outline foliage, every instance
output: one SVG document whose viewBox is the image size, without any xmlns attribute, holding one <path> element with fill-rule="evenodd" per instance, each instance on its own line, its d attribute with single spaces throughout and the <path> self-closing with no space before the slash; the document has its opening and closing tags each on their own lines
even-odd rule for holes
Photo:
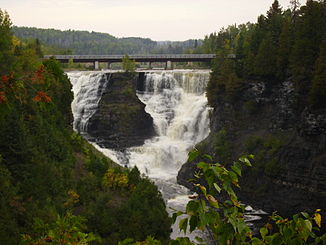
<svg viewBox="0 0 326 245">
<path fill-rule="evenodd" d="M 88 244 L 93 241 L 100 241 L 100 239 L 91 233 L 84 233 L 83 230 L 85 230 L 85 219 L 80 216 L 75 216 L 68 212 L 65 216 L 62 217 L 58 216 L 55 222 L 51 225 L 42 223 L 42 221 L 37 219 L 35 221 L 34 228 L 38 238 L 33 238 L 32 236 L 24 234 L 22 237 L 21 244 L 24 245 L 49 244 L 67 244 L 84 245 Z"/>
<path fill-rule="evenodd" d="M 122 60 L 122 66 L 124 71 L 126 72 L 131 73 L 135 72 L 136 68 L 136 63 L 135 61 L 130 59 L 128 55 L 125 55 Z"/>
<path fill-rule="evenodd" d="M 126 173 L 116 173 L 115 174 L 114 169 L 108 169 L 103 178 L 103 180 L 102 182 L 104 187 L 108 187 L 113 189 L 117 189 L 124 188 L 128 187 L 128 174 Z"/>
<path fill-rule="evenodd" d="M 313 75 L 312 86 L 309 94 L 309 98 L 311 105 L 315 108 L 322 108 L 325 106 L 326 102 L 326 50 L 326 33 L 320 47 L 320 53 L 315 65 L 315 70 Z"/>
<path fill-rule="evenodd" d="M 231 156 L 231 152 L 230 150 L 231 148 L 230 143 L 228 137 L 227 131 L 225 130 L 221 130 L 219 131 L 213 135 L 213 150 L 216 154 L 216 157 L 222 162 L 227 162 L 229 161 Z"/>
<path fill-rule="evenodd" d="M 136 242 L 132 239 L 126 239 L 123 241 L 118 243 L 118 245 L 161 245 L 161 242 L 157 240 L 156 240 L 152 237 L 147 237 L 145 241 L 140 242 Z"/>
<path fill-rule="evenodd" d="M 138 170 L 124 170 L 100 153 L 78 134 L 73 132 L 71 108 L 72 95 L 70 81 L 55 59 L 41 60 L 40 44 L 36 41 L 21 41 L 11 35 L 9 16 L 1 11 L 0 31 L 5 35 L 0 35 L 0 57 L 8 56 L 8 62 L 0 59 L 0 217 L 0 243 L 9 245 L 22 243 L 33 244 L 42 244 L 50 242 L 54 244 L 64 244 L 63 238 L 69 244 L 98 243 L 91 234 L 101 235 L 103 243 L 117 242 L 128 237 L 143 241 L 148 236 L 154 236 L 163 241 L 168 239 L 171 221 L 166 211 L 164 202 L 156 186 L 147 179 L 141 177 Z M 108 182 L 102 180 L 109 180 L 107 173 L 114 173 L 121 177 Z M 127 179 L 128 188 L 121 187 Z M 114 183 L 114 189 L 107 183 Z"/>
<path fill-rule="evenodd" d="M 167 54 L 178 54 L 186 52 L 186 50 L 195 48 L 201 45 L 202 40 L 190 40 L 177 42 L 164 41 L 166 42 L 157 42 L 147 38 L 139 38 L 135 37 L 125 38 L 117 38 L 109 34 L 94 32 L 69 30 L 63 31 L 52 29 L 45 29 L 26 27 L 18 27 L 16 26 L 12 28 L 14 33 L 18 38 L 25 39 L 38 39 L 43 44 L 42 49 L 45 54 L 82 54 L 86 55 L 88 54 L 92 55 L 97 54 L 101 55 L 106 54 Z"/>
<path fill-rule="evenodd" d="M 220 244 L 250 244 L 254 245 L 265 244 L 317 244 L 321 242 L 326 245 L 326 234 L 319 236 L 317 234 L 321 226 L 321 217 L 319 208 L 312 216 L 304 212 L 294 215 L 292 219 L 285 219 L 274 212 L 270 218 L 270 222 L 261 228 L 259 236 L 254 236 L 252 231 L 245 221 L 244 216 L 244 205 L 240 203 L 235 193 L 234 188 L 240 188 L 238 181 L 242 174 L 243 170 L 243 166 L 251 166 L 250 159 L 254 157 L 250 155 L 247 157 L 242 157 L 231 165 L 229 169 L 219 163 L 201 162 L 197 163 L 197 167 L 200 171 L 196 176 L 205 180 L 205 184 L 194 184 L 198 189 L 199 194 L 196 199 L 188 202 L 185 212 L 178 212 L 173 214 L 173 219 L 175 223 L 177 217 L 183 214 L 189 216 L 179 221 L 179 226 L 180 230 L 186 232 L 189 226 L 190 233 L 196 229 L 204 230 L 207 229 L 211 236 L 212 240 Z M 180 239 L 170 244 L 193 244 L 187 239 Z M 189 153 L 189 161 L 191 161 L 200 154 L 196 151 Z M 203 244 L 199 238 L 200 244 Z"/>
<path fill-rule="evenodd" d="M 256 23 L 242 24 L 238 26 L 234 25 L 221 29 L 217 34 L 213 33 L 205 37 L 201 51 L 208 53 L 215 53 L 218 55 L 212 65 L 212 72 L 210 80 L 207 87 L 207 95 L 209 104 L 213 106 L 219 101 L 224 100 L 231 100 L 237 97 L 246 82 L 252 80 L 252 78 L 265 80 L 270 84 L 280 83 L 290 78 L 295 83 L 297 91 L 305 95 L 310 94 L 308 99 L 311 106 L 317 109 L 324 107 L 322 90 L 323 66 L 324 58 L 322 45 L 326 30 L 325 20 L 326 16 L 326 5 L 325 1 L 307 1 L 306 5 L 300 7 L 296 1 L 293 1 L 291 9 L 282 10 L 277 0 L 275 0 L 268 12 L 264 15 L 259 16 Z M 237 59 L 230 59 L 230 54 L 235 54 Z"/>
<path fill-rule="evenodd" d="M 0 75 L 2 75 L 11 71 L 10 66 L 11 66 L 13 61 L 12 50 L 12 38 L 11 25 L 12 25 L 11 21 L 7 12 L 0 9 L 0 61 L 0 66 L 1 68 Z"/>
<path fill-rule="evenodd" d="M 251 153 L 255 154 L 255 164 L 252 171 L 260 172 L 264 172 L 268 176 L 277 176 L 281 169 L 280 163 L 279 165 L 278 160 L 278 155 L 280 151 L 285 144 L 288 139 L 281 135 L 266 135 L 263 137 L 252 135 L 246 140 L 245 145 L 246 151 L 247 153 L 251 152 Z"/>
</svg>

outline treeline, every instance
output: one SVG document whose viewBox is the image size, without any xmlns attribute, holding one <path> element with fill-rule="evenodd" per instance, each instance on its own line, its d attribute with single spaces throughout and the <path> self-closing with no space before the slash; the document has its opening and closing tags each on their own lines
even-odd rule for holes
<svg viewBox="0 0 326 245">
<path fill-rule="evenodd" d="M 149 179 L 141 177 L 137 169 L 128 170 L 120 167 L 97 151 L 80 136 L 72 131 L 72 122 L 71 105 L 72 95 L 70 82 L 55 60 L 41 60 L 40 42 L 23 42 L 13 36 L 10 19 L 7 13 L 0 9 L 0 211 L 0 244 L 7 244 L 70 244 L 86 244 L 91 241 L 95 244 L 116 244 L 121 240 L 131 237 L 138 240 L 143 240 L 150 235 L 164 241 L 169 239 L 171 221 L 166 211 L 164 202 L 156 186 Z"/>
<path fill-rule="evenodd" d="M 246 81 L 262 79 L 274 84 L 289 80 L 294 83 L 299 93 L 307 96 L 307 101 L 311 107 L 317 109 L 325 106 L 326 90 L 326 4 L 324 0 L 316 1 L 308 0 L 305 6 L 300 7 L 297 0 L 291 0 L 291 8 L 283 10 L 276 0 L 265 15 L 259 16 L 256 24 L 249 23 L 238 26 L 234 25 L 205 37 L 203 44 L 198 50 L 208 53 L 216 53 L 217 57 L 214 62 L 212 75 L 207 90 L 208 101 L 212 106 L 216 103 L 222 94 L 226 94 L 229 99 L 235 98 Z M 235 59 L 229 59 L 235 56 Z"/>
<path fill-rule="evenodd" d="M 184 53 L 187 49 L 194 48 L 201 44 L 202 40 L 189 40 L 182 42 L 173 42 L 169 41 L 163 42 L 157 42 L 147 38 L 132 37 L 126 38 L 117 38 L 109 34 L 94 32 L 69 30 L 63 31 L 52 29 L 42 29 L 30 27 L 15 27 L 13 29 L 15 35 L 21 39 L 38 39 L 43 44 L 52 48 L 47 47 L 45 50 L 45 54 L 84 54 L 82 55 L 93 54 L 105 55 L 114 54 L 177 54 Z"/>
</svg>

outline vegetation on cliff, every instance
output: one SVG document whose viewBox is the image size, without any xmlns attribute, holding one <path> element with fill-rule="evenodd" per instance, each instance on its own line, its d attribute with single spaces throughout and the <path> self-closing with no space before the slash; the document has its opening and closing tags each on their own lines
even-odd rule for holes
<svg viewBox="0 0 326 245">
<path fill-rule="evenodd" d="M 326 84 L 324 79 L 325 75 L 325 58 L 324 49 L 326 37 L 326 27 L 325 23 L 326 15 L 326 5 L 325 1 L 315 1 L 309 0 L 304 6 L 298 8 L 298 1 L 292 1 L 292 7 L 283 11 L 277 0 L 276 0 L 266 14 L 258 17 L 257 23 L 253 24 L 251 23 L 243 24 L 238 26 L 234 25 L 222 30 L 218 33 L 211 34 L 205 38 L 203 45 L 201 49 L 208 53 L 217 53 L 217 57 L 214 62 L 212 75 L 207 88 L 207 92 L 208 100 L 211 105 L 215 105 L 226 94 L 229 99 L 235 98 L 249 79 L 262 79 L 267 81 L 272 84 L 279 83 L 289 79 L 294 83 L 297 89 L 301 94 L 306 95 L 311 106 L 316 109 L 321 108 L 325 106 L 325 98 Z M 231 54 L 237 55 L 235 59 L 230 59 Z"/>
<path fill-rule="evenodd" d="M 138 169 L 129 170 L 120 167 L 97 151 L 72 129 L 71 101 L 72 95 L 70 82 L 56 61 L 51 59 L 41 62 L 39 42 L 22 42 L 12 35 L 10 18 L 6 12 L 0 10 L 0 195 L 0 244 L 18 244 L 21 239 L 24 244 L 44 244 L 50 242 L 54 244 L 84 244 L 90 241 L 95 243 L 112 244 L 129 237 L 142 240 L 151 235 L 163 241 L 169 238 L 171 223 L 166 211 L 164 202 L 156 186 L 149 179 L 140 176 Z"/>
<path fill-rule="evenodd" d="M 194 177 L 191 181 L 196 190 L 197 194 L 192 196 L 190 201 L 187 203 L 185 211 L 178 211 L 172 215 L 174 224 L 180 216 L 179 225 L 179 229 L 185 233 L 192 232 L 196 230 L 200 230 L 208 232 L 209 236 L 208 242 L 199 237 L 194 238 L 197 241 L 192 241 L 187 237 L 180 237 L 170 242 L 170 245 L 190 245 L 219 244 L 266 245 L 264 244 L 281 245 L 326 244 L 326 233 L 321 232 L 322 226 L 322 218 L 320 209 L 316 209 L 311 215 L 306 212 L 301 212 L 295 215 L 291 218 L 284 218 L 275 212 L 270 215 L 269 220 L 265 224 L 260 227 L 251 227 L 246 220 L 245 205 L 240 202 L 236 194 L 235 190 L 240 188 L 239 181 L 242 176 L 245 169 L 252 166 L 253 155 L 243 156 L 228 167 L 217 162 L 215 162 L 211 156 L 206 154 L 202 155 L 198 150 L 195 149 L 189 153 L 188 162 L 192 164 L 196 167 L 196 173 Z M 160 242 L 150 237 L 143 242 L 135 242 L 130 239 L 126 239 L 118 245 L 160 245 Z"/>
<path fill-rule="evenodd" d="M 241 154 L 252 154 L 256 156 L 252 169 L 244 171 L 245 178 L 241 180 L 242 189 L 237 193 L 242 200 L 267 211 L 277 211 L 283 215 L 288 216 L 300 211 L 314 211 L 320 203 L 326 203 L 325 188 L 326 164 L 325 157 L 325 134 L 326 112 L 325 94 L 326 88 L 325 71 L 325 32 L 326 6 L 325 1 L 314 1 L 308 0 L 305 6 L 298 8 L 298 1 L 292 1 L 291 9 L 283 10 L 276 0 L 265 16 L 261 15 L 256 23 L 229 27 L 206 37 L 201 49 L 209 53 L 216 52 L 217 56 L 213 63 L 211 76 L 207 89 L 208 103 L 215 108 L 211 115 L 211 132 L 208 138 L 196 147 L 203 153 L 209 153 L 217 161 L 225 164 L 234 161 Z M 179 173 L 178 182 L 190 187 L 185 181 L 196 171 L 193 165 L 186 163 Z"/>
<path fill-rule="evenodd" d="M 179 215 L 188 215 L 179 221 L 179 228 L 186 233 L 188 228 L 191 233 L 196 229 L 204 230 L 207 229 L 211 237 L 212 244 L 239 244 L 256 245 L 273 244 L 277 245 L 300 244 L 326 244 L 326 233 L 320 235 L 321 221 L 320 209 L 316 209 L 312 216 L 305 212 L 301 212 L 293 216 L 292 219 L 282 217 L 275 212 L 270 216 L 268 223 L 261 227 L 258 234 L 253 231 L 245 221 L 245 206 L 240 203 L 234 189 L 240 187 L 239 180 L 243 173 L 244 167 L 251 166 L 252 155 L 245 157 L 241 157 L 228 168 L 224 165 L 214 162 L 211 156 L 207 155 L 202 155 L 200 159 L 206 159 L 197 163 L 196 180 L 194 180 L 198 195 L 191 197 L 195 200 L 188 201 L 185 212 L 178 212 L 173 215 L 174 222 Z M 190 242 L 188 238 L 179 238 L 170 244 L 180 245 L 195 244 L 197 243 Z M 191 162 L 199 156 L 199 152 L 195 150 L 190 152 L 188 161 Z M 199 238 L 198 241 L 202 244 L 203 240 Z"/>
</svg>

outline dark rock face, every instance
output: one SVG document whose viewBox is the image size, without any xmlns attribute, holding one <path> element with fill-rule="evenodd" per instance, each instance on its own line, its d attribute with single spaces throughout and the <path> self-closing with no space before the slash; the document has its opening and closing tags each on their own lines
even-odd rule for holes
<svg viewBox="0 0 326 245">
<path fill-rule="evenodd" d="M 145 106 L 138 98 L 136 95 L 136 89 L 138 76 L 126 73 L 112 73 L 107 88 L 103 94 L 97 111 L 88 122 L 88 134 L 91 139 L 95 139 L 98 144 L 108 148 L 121 150 L 128 147 L 142 145 L 145 140 L 155 135 L 152 117 L 144 110 Z"/>
<path fill-rule="evenodd" d="M 277 211 L 286 216 L 303 210 L 312 211 L 318 208 L 326 209 L 326 150 L 325 146 L 326 116 L 326 109 L 315 111 L 310 110 L 306 105 L 306 95 L 297 94 L 291 82 L 284 82 L 278 85 L 268 86 L 263 82 L 248 82 L 235 101 L 227 103 L 222 97 L 215 107 L 211 117 L 211 134 L 205 141 L 199 144 L 197 148 L 204 153 L 209 153 L 218 161 L 225 163 L 234 161 L 242 154 L 254 154 L 256 157 L 252 168 L 246 170 L 242 178 L 241 189 L 238 193 L 240 199 L 246 203 L 262 208 L 268 211 Z M 194 164 L 183 164 L 177 179 L 179 183 L 191 188 L 191 184 L 187 182 L 193 175 L 195 169 Z M 230 154 L 223 158 L 216 151 L 216 135 L 223 130 L 227 133 L 227 141 L 218 143 L 228 147 Z"/>
</svg>

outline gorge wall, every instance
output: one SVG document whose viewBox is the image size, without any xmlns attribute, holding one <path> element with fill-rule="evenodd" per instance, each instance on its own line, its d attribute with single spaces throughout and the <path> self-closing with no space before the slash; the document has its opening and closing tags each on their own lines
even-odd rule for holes
<svg viewBox="0 0 326 245">
<path fill-rule="evenodd" d="M 325 109 L 311 111 L 306 105 L 306 95 L 297 93 L 294 88 L 293 83 L 287 81 L 280 84 L 272 84 L 261 81 L 248 81 L 235 100 L 231 101 L 221 96 L 211 115 L 211 133 L 205 141 L 197 145 L 197 149 L 203 153 L 209 153 L 218 161 L 226 164 L 231 162 L 243 154 L 255 154 L 255 160 L 252 168 L 246 170 L 242 178 L 241 189 L 238 193 L 240 199 L 246 203 L 262 208 L 268 211 L 278 211 L 285 216 L 304 210 L 313 211 L 317 208 L 325 209 L 326 197 L 326 151 L 325 147 L 326 115 Z M 193 185 L 186 181 L 194 176 L 195 164 L 185 163 L 179 173 L 177 182 L 191 188 Z"/>
</svg>

